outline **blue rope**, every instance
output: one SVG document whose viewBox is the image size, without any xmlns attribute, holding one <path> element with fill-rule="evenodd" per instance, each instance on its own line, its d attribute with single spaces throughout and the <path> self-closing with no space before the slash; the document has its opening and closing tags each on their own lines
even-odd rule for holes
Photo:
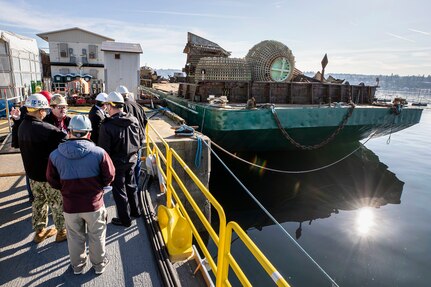
<svg viewBox="0 0 431 287">
<path fill-rule="evenodd" d="M 198 136 L 197 139 L 197 148 L 195 158 L 195 164 L 196 168 L 199 168 L 201 163 L 202 149 L 202 141 L 201 137 Z"/>
</svg>

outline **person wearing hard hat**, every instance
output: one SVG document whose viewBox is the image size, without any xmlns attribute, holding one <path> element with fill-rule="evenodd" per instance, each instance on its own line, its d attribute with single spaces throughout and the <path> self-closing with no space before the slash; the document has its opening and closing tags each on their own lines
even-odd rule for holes
<svg viewBox="0 0 431 287">
<path fill-rule="evenodd" d="M 59 242 L 66 240 L 66 232 L 63 213 L 63 208 L 62 197 L 60 191 L 51 187 L 48 183 L 46 177 L 46 172 L 49 154 L 64 140 L 66 135 L 56 127 L 43 121 L 50 107 L 46 98 L 40 94 L 33 94 L 27 98 L 25 105 L 27 109 L 27 114 L 24 118 L 18 130 L 18 139 L 25 171 L 30 180 L 30 186 L 34 196 L 34 200 L 32 203 L 32 224 L 35 231 L 34 242 L 39 243 L 56 234 L 56 241 Z M 48 206 L 51 210 L 54 222 L 56 228 L 47 229 L 48 217 Z"/>
<path fill-rule="evenodd" d="M 50 155 L 46 173 L 49 184 L 53 187 L 61 190 L 63 201 L 65 223 L 67 231 L 69 255 L 74 274 L 82 274 L 87 262 L 86 240 L 89 239 L 89 257 L 96 274 L 102 274 L 109 262 L 106 254 L 105 241 L 106 237 L 107 213 L 103 200 L 104 188 L 114 180 L 115 170 L 112 160 L 105 150 L 95 145 L 90 139 L 92 128 L 89 118 L 83 115 L 76 115 L 70 121 L 67 141 L 59 145 Z"/>
<path fill-rule="evenodd" d="M 14 107 L 11 109 L 10 114 L 14 124 L 13 124 L 12 128 L 11 137 L 12 137 L 11 146 L 14 148 L 19 148 L 18 134 L 18 130 L 21 123 L 27 113 L 27 109 L 24 105 L 19 108 L 19 109 Z M 30 187 L 28 176 L 26 176 L 26 186 L 29 196 L 29 201 L 33 203 L 34 197 Z M 47 99 L 49 105 L 52 96 L 50 92 L 45 90 L 43 90 L 39 93 L 42 95 Z"/>
<path fill-rule="evenodd" d="M 67 114 L 68 109 L 68 105 L 66 100 L 65 97 L 60 94 L 54 94 L 51 99 L 50 105 L 51 107 L 51 113 L 43 120 L 55 126 L 65 133 L 66 134 L 67 134 L 67 130 L 69 123 L 71 119 Z"/>
<path fill-rule="evenodd" d="M 128 227 L 132 225 L 132 217 L 138 217 L 142 214 L 139 205 L 138 189 L 136 183 L 134 172 L 137 160 L 137 152 L 144 143 L 144 136 L 140 128 L 138 120 L 132 114 L 123 112 L 124 102 L 122 95 L 116 92 L 110 92 L 106 100 L 107 106 L 107 111 L 109 115 L 103 122 L 100 127 L 98 145 L 106 150 L 111 157 L 116 170 L 115 178 L 112 184 L 112 190 L 117 209 L 118 217 L 112 218 L 111 223 L 115 225 L 120 225 Z"/>
<path fill-rule="evenodd" d="M 96 103 L 94 104 L 89 112 L 89 118 L 91 122 L 92 126 L 92 131 L 90 139 L 95 143 L 98 144 L 99 131 L 101 123 L 106 117 L 106 110 L 105 103 L 108 96 L 107 94 L 102 92 L 97 95 L 95 99 Z"/>
<path fill-rule="evenodd" d="M 146 135 L 145 134 L 145 129 L 147 122 L 147 117 L 144 110 L 142 106 L 140 105 L 129 96 L 130 94 L 126 86 L 118 86 L 116 90 L 118 92 L 123 96 L 124 100 L 124 112 L 130 113 L 138 119 L 142 134 Z M 138 160 L 135 169 L 135 174 L 136 182 L 139 188 L 139 183 L 141 167 L 141 148 L 138 152 Z M 141 193 L 138 194 L 141 195 Z"/>
<path fill-rule="evenodd" d="M 10 114 L 14 123 L 13 127 L 12 128 L 12 141 L 11 146 L 15 148 L 19 148 L 18 137 L 18 130 L 19 126 L 27 113 L 27 109 L 26 109 L 25 105 L 24 105 L 19 108 L 19 109 L 14 107 L 11 109 Z M 50 92 L 45 90 L 43 90 L 39 93 L 42 95 L 47 99 L 49 105 L 52 96 Z"/>
</svg>

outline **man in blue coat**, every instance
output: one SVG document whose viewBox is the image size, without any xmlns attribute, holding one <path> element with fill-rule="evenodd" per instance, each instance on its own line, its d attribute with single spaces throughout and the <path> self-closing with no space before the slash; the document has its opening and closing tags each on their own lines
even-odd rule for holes
<svg viewBox="0 0 431 287">
<path fill-rule="evenodd" d="M 87 116 L 77 115 L 71 119 L 69 126 L 69 139 L 50 154 L 46 176 L 51 186 L 61 190 L 63 201 L 65 223 L 68 235 L 68 246 L 71 263 L 75 274 L 82 274 L 87 262 L 86 241 L 88 236 L 90 260 L 97 274 L 103 273 L 109 261 L 106 255 L 105 245 L 107 218 L 107 212 L 103 201 L 104 187 L 109 185 L 114 180 L 115 170 L 111 157 L 101 148 L 96 146 L 90 139 L 91 123 Z"/>
</svg>

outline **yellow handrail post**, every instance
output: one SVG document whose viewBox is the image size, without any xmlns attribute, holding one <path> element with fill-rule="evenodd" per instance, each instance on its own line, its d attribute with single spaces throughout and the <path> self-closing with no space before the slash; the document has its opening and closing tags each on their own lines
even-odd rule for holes
<svg viewBox="0 0 431 287">
<path fill-rule="evenodd" d="M 222 283 L 227 281 L 228 279 L 229 264 L 228 259 L 228 255 L 230 252 L 231 245 L 232 229 L 228 228 L 225 228 L 223 241 L 221 240 L 219 241 L 224 243 L 223 244 L 223 248 L 219 248 L 219 254 L 222 253 L 221 258 L 222 259 L 217 262 L 218 267 L 217 269 L 216 286 L 221 286 Z"/>
<path fill-rule="evenodd" d="M 147 124 L 145 128 L 146 145 L 147 153 L 147 157 L 149 156 L 151 151 L 150 149 L 150 145 L 149 130 L 149 124 Z"/>
<path fill-rule="evenodd" d="M 169 255 L 177 259 L 183 256 L 189 257 L 189 248 L 185 248 L 180 253 L 176 250 L 178 242 L 182 243 L 183 238 L 187 239 L 187 244 L 182 246 L 188 247 L 191 242 L 191 236 L 194 236 L 208 262 L 215 277 L 215 287 L 230 286 L 229 275 L 230 269 L 243 286 L 253 286 L 231 253 L 233 231 L 237 234 L 239 238 L 277 286 L 290 287 L 288 283 L 237 223 L 233 222 L 228 223 L 223 208 L 199 179 L 187 165 L 174 149 L 172 149 L 159 133 L 148 123 L 145 131 L 146 135 L 146 141 L 147 155 L 155 156 L 155 162 L 160 184 L 160 190 L 166 192 L 166 207 L 160 206 L 158 213 L 159 224 L 166 244 L 171 246 Z M 174 168 L 174 159 L 176 168 L 181 167 L 200 190 L 217 212 L 219 217 L 219 226 L 218 233 L 205 216 Z M 211 254 L 195 226 L 176 189 L 177 187 L 182 191 L 184 198 L 190 205 L 214 242 L 217 247 L 217 263 Z M 165 148 L 165 154 L 150 135 L 150 129 L 161 142 Z M 172 218 L 182 221 L 180 225 L 176 226 Z M 172 183 L 175 182 L 176 188 Z"/>
<path fill-rule="evenodd" d="M 166 198 L 167 202 L 166 205 L 168 208 L 172 208 L 172 162 L 172 153 L 171 149 L 167 147 L 167 152 L 166 150 L 167 155 L 166 170 L 166 178 L 167 176 L 166 183 L 167 188 L 166 193 Z"/>
</svg>

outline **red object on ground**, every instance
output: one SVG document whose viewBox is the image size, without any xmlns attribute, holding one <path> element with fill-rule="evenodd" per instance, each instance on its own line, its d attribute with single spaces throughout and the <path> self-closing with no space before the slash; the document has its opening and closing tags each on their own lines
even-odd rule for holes
<svg viewBox="0 0 431 287">
<path fill-rule="evenodd" d="M 83 98 L 77 98 L 76 101 L 77 106 L 78 105 L 82 105 L 86 104 L 86 100 Z"/>
</svg>

